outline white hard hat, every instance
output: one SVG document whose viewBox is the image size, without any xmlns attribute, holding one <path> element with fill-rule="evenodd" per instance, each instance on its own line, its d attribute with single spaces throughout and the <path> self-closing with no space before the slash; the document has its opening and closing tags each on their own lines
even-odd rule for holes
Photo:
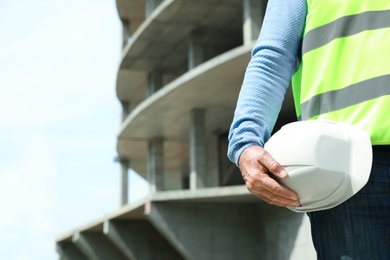
<svg viewBox="0 0 390 260">
<path fill-rule="evenodd" d="M 297 193 L 302 206 L 290 209 L 297 212 L 307 212 L 328 209 L 337 206 L 351 197 L 361 189 L 368 182 L 372 164 L 372 148 L 369 134 L 357 127 L 345 123 L 317 120 L 309 120 L 290 123 L 284 126 L 269 139 L 264 148 L 280 163 L 284 166 L 289 176 L 280 182 Z"/>
</svg>

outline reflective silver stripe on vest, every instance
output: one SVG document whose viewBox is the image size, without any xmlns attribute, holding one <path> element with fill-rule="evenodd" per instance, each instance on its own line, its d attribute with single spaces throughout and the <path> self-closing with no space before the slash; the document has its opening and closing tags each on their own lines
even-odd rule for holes
<svg viewBox="0 0 390 260">
<path fill-rule="evenodd" d="M 301 104 L 301 119 L 305 120 L 315 116 L 345 108 L 366 101 L 390 94 L 390 75 L 384 75 L 357 83 L 338 90 L 331 91 L 316 95 L 309 100 Z"/>
<path fill-rule="evenodd" d="M 390 10 L 386 10 L 384 11 L 370 11 L 354 15 L 342 17 L 334 21 L 320 27 L 311 30 L 304 36 L 302 50 L 302 55 L 310 51 L 323 46 L 338 38 L 349 36 L 368 30 L 372 30 L 390 27 Z"/>
</svg>

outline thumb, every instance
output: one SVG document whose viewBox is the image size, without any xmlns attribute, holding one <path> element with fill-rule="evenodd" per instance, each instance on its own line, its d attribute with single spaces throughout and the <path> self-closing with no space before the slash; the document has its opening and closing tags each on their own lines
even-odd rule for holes
<svg viewBox="0 0 390 260">
<path fill-rule="evenodd" d="M 280 179 L 284 179 L 284 178 L 288 177 L 288 173 L 285 169 L 283 165 L 282 165 L 276 160 L 271 156 L 271 154 L 264 150 L 264 156 L 261 158 L 260 163 L 264 166 L 275 176 Z"/>
</svg>

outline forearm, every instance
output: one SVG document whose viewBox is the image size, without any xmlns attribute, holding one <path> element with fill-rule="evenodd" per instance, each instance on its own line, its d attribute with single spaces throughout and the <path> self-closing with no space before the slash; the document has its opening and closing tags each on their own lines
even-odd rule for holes
<svg viewBox="0 0 390 260">
<path fill-rule="evenodd" d="M 253 50 L 251 60 L 248 65 L 238 100 L 233 121 L 231 127 L 229 135 L 229 147 L 228 156 L 233 162 L 238 163 L 238 159 L 243 150 L 248 147 L 254 145 L 263 146 L 270 136 L 273 127 L 275 123 L 281 107 L 284 97 L 287 88 L 294 70 L 297 54 L 300 44 L 306 13 L 306 4 L 305 0 L 291 0 L 287 1 L 277 0 L 270 0 L 267 7 L 267 11 L 259 38 Z"/>
</svg>

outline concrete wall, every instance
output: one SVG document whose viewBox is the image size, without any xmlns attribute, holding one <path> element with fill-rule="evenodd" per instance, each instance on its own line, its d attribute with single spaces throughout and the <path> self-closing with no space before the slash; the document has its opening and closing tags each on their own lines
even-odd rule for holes
<svg viewBox="0 0 390 260">
<path fill-rule="evenodd" d="M 104 227 L 91 227 L 74 233 L 73 238 L 57 242 L 57 250 L 64 259 L 190 259 L 209 259 L 234 260 L 239 259 L 290 260 L 313 260 L 317 258 L 312 245 L 307 216 L 293 212 L 287 209 L 268 205 L 256 200 L 251 195 L 245 196 L 239 201 L 233 202 L 238 198 L 234 196 L 226 200 L 192 200 L 188 198 L 178 201 L 166 200 L 150 201 L 145 204 L 145 211 L 142 218 L 124 218 L 120 215 L 104 221 Z M 176 199 L 184 194 L 177 193 Z M 199 192 L 200 197 L 206 195 Z"/>
</svg>

